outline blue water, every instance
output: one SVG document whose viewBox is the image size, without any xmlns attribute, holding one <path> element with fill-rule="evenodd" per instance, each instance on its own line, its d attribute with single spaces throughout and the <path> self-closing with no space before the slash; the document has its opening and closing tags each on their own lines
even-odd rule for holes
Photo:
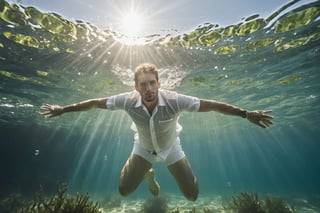
<svg viewBox="0 0 320 213">
<path fill-rule="evenodd" d="M 163 44 L 155 41 L 147 45 L 129 46 L 118 42 L 114 39 L 104 40 L 94 37 L 84 39 L 79 37 L 71 42 L 66 41 L 66 35 L 59 33 L 44 25 L 34 29 L 27 24 L 21 25 L 17 16 L 6 18 L 0 17 L 0 71 L 0 160 L 1 164 L 0 187 L 0 197 L 5 197 L 16 192 L 24 196 L 32 196 L 42 185 L 49 194 L 55 191 L 57 183 L 68 182 L 70 193 L 81 192 L 103 197 L 118 194 L 118 179 L 120 171 L 131 151 L 134 133 L 130 130 L 131 119 L 124 113 L 101 110 L 68 114 L 52 119 L 45 119 L 39 114 L 42 103 L 65 105 L 90 98 L 105 97 L 132 89 L 131 71 L 137 64 L 148 61 L 155 64 L 161 69 L 163 86 L 184 94 L 227 102 L 249 110 L 271 109 L 276 122 L 271 128 L 262 129 L 241 118 L 222 115 L 218 113 L 183 113 L 180 119 L 184 129 L 181 135 L 182 146 L 199 181 L 199 198 L 219 195 L 232 196 L 243 191 L 277 195 L 287 198 L 304 198 L 313 209 L 320 209 L 320 185 L 319 130 L 320 115 L 319 110 L 320 80 L 319 67 L 320 61 L 319 0 L 275 17 L 268 25 L 244 35 L 234 34 L 225 36 L 215 44 L 199 43 L 189 35 L 189 46 L 185 46 L 182 37 L 178 43 Z M 177 185 L 163 164 L 154 165 L 162 195 L 181 195 Z M 299 17 L 288 19 L 297 27 L 277 32 L 280 22 L 293 13 L 315 8 L 309 23 Z M 272 37 L 273 42 L 255 50 L 248 48 L 248 42 L 261 40 Z M 144 182 L 130 198 L 150 197 Z M 39 42 L 27 43 L 18 34 L 26 39 L 31 36 L 39 40 L 45 38 L 51 39 L 52 43 Z M 221 54 L 216 50 L 234 45 L 236 50 Z M 197 28 L 199 37 L 206 34 Z"/>
</svg>

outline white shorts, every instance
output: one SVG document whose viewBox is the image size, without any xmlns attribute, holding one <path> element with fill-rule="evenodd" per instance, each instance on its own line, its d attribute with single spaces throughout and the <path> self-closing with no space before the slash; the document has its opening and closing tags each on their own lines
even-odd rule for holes
<svg viewBox="0 0 320 213">
<path fill-rule="evenodd" d="M 168 166 L 180 160 L 185 157 L 185 153 L 182 149 L 179 138 L 177 138 L 176 142 L 170 147 L 168 149 L 164 150 L 159 153 L 154 153 L 156 152 L 146 150 L 142 147 L 138 141 L 135 141 L 133 147 L 132 154 L 138 155 L 140 156 L 152 164 L 158 162 L 165 162 Z"/>
</svg>

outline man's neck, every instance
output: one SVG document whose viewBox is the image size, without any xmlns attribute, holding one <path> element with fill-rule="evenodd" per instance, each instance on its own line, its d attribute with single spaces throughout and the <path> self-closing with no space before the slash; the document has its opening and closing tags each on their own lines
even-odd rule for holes
<svg viewBox="0 0 320 213">
<path fill-rule="evenodd" d="M 150 114 L 151 115 L 158 102 L 158 100 L 151 102 L 145 102 L 143 101 L 144 106 L 147 108 Z"/>
</svg>

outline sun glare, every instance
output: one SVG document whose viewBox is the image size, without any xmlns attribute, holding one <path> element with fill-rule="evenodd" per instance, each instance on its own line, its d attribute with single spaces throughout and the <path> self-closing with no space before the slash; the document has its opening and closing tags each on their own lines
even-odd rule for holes
<svg viewBox="0 0 320 213">
<path fill-rule="evenodd" d="M 143 25 L 143 17 L 137 13 L 132 11 L 133 12 L 130 12 L 123 17 L 121 21 L 121 28 L 123 32 L 126 36 L 138 36 L 142 33 Z"/>
<path fill-rule="evenodd" d="M 148 32 L 150 32 L 150 23 L 154 16 L 155 13 L 149 14 L 150 9 L 146 8 L 144 4 L 133 4 L 137 2 L 131 1 L 131 4 L 120 4 L 115 8 L 116 14 L 114 17 L 114 24 L 111 31 L 117 32 L 118 38 L 117 36 L 116 40 L 128 45 L 142 45 L 146 43 L 146 37 L 148 36 Z"/>
</svg>

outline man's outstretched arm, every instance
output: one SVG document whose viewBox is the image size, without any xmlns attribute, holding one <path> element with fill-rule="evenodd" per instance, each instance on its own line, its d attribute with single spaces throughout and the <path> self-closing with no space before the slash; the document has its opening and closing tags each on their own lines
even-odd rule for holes
<svg viewBox="0 0 320 213">
<path fill-rule="evenodd" d="M 45 116 L 50 118 L 53 117 L 58 116 L 64 113 L 69 112 L 84 111 L 89 110 L 95 108 L 99 108 L 106 109 L 106 104 L 107 98 L 99 98 L 97 99 L 91 99 L 77 103 L 65 106 L 54 105 L 46 104 L 42 105 L 41 108 L 43 111 L 41 114 Z"/>
<path fill-rule="evenodd" d="M 200 107 L 199 112 L 201 112 L 216 111 L 227 115 L 231 115 L 240 116 L 244 118 L 246 118 L 251 122 L 263 128 L 267 128 L 273 124 L 273 116 L 266 114 L 272 112 L 272 110 L 262 110 L 248 111 L 244 109 L 225 103 L 212 100 L 208 100 L 202 99 L 200 101 Z"/>
</svg>

